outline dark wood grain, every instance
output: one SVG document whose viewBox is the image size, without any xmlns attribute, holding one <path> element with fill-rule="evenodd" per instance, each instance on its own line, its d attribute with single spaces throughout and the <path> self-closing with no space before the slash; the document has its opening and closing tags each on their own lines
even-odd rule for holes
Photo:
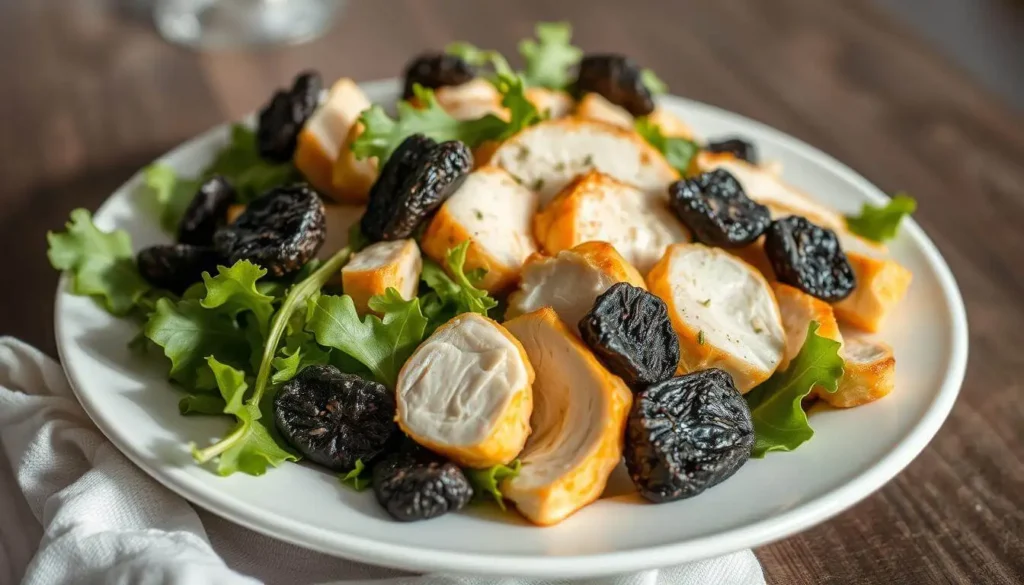
<svg viewBox="0 0 1024 585">
<path fill-rule="evenodd" d="M 332 33 L 312 44 L 255 53 L 201 54 L 163 44 L 144 21 L 121 10 L 123 3 L 0 0 L 0 221 L 0 247 L 9 275 L 0 291 L 0 329 L 54 352 L 51 309 L 56 278 L 45 260 L 44 231 L 59 227 L 74 206 L 95 207 L 119 184 L 152 158 L 197 132 L 256 108 L 270 91 L 302 67 L 319 68 L 328 79 L 342 74 L 364 80 L 394 76 L 414 51 L 461 38 L 510 53 L 536 20 L 572 19 L 584 48 L 623 51 L 656 70 L 679 93 L 744 114 L 786 131 L 840 158 L 886 191 L 910 190 L 922 204 L 917 216 L 952 266 L 963 292 L 971 325 L 971 359 L 962 395 L 940 434 L 906 471 L 866 501 L 813 530 L 757 550 L 771 584 L 1024 583 L 1024 405 L 1019 377 L 1024 361 L 1024 121 L 875 2 L 799 0 L 635 1 L 534 0 L 511 2 L 354 2 Z"/>
</svg>

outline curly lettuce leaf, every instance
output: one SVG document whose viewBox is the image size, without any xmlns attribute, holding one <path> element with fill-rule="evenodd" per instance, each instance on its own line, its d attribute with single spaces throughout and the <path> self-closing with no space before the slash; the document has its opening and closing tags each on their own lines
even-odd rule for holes
<svg viewBox="0 0 1024 585">
<path fill-rule="evenodd" d="M 667 93 L 668 87 L 666 83 L 658 77 L 653 70 L 644 68 L 641 72 L 641 81 L 650 92 L 653 95 L 661 95 Z"/>
<path fill-rule="evenodd" d="M 428 321 L 421 311 L 419 299 L 404 300 L 395 288 L 389 288 L 384 295 L 374 296 L 369 302 L 370 308 L 383 314 L 383 319 L 371 314 L 360 320 L 350 296 L 321 295 L 310 303 L 310 315 L 306 326 L 320 345 L 335 349 L 355 359 L 369 369 L 377 380 L 390 388 L 394 388 L 400 368 L 423 339 Z"/>
<path fill-rule="evenodd" d="M 682 175 L 686 175 L 692 161 L 699 149 L 695 142 L 679 137 L 668 137 L 663 134 L 659 126 L 646 117 L 642 117 L 635 120 L 635 131 L 653 147 L 662 153 L 668 163 Z"/>
<path fill-rule="evenodd" d="M 465 272 L 464 267 L 470 242 L 467 240 L 447 251 L 446 256 L 447 273 L 439 264 L 425 259 L 420 277 L 434 293 L 437 297 L 430 297 L 428 311 L 435 315 L 452 316 L 467 312 L 473 312 L 487 316 L 489 311 L 497 306 L 498 302 L 488 294 L 486 290 L 476 288 L 475 282 L 484 275 L 476 271 Z"/>
<path fill-rule="evenodd" d="M 817 385 L 829 392 L 835 392 L 844 370 L 844 361 L 839 355 L 840 343 L 818 335 L 819 323 L 813 320 L 809 325 L 805 342 L 786 370 L 775 374 L 745 395 L 754 424 L 755 440 L 752 456 L 760 458 L 770 451 L 789 451 L 793 450 L 814 436 L 801 402 Z"/>
<path fill-rule="evenodd" d="M 201 179 L 192 179 L 180 177 L 172 167 L 162 163 L 154 163 L 145 168 L 143 172 L 143 183 L 155 199 L 159 210 L 159 219 L 162 229 L 169 233 L 175 233 L 186 210 L 202 183 Z"/>
<path fill-rule="evenodd" d="M 210 393 L 197 393 L 185 396 L 179 402 L 179 413 L 184 416 L 203 415 L 223 415 L 226 403 L 222 396 Z M 214 380 L 214 386 L 217 382 Z"/>
<path fill-rule="evenodd" d="M 909 216 L 916 211 L 916 201 L 905 193 L 897 193 L 886 205 L 880 207 L 868 204 L 863 205 L 860 215 L 856 216 L 846 216 L 846 224 L 850 231 L 866 239 L 881 243 L 895 238 L 902 220 L 905 216 Z"/>
<path fill-rule="evenodd" d="M 344 475 L 339 478 L 342 484 L 356 491 L 363 491 L 371 485 L 371 476 L 370 469 L 366 467 L 361 459 L 357 459 L 354 468 Z"/>
<path fill-rule="evenodd" d="M 229 315 L 233 318 L 246 311 L 251 312 L 255 318 L 255 323 L 261 334 L 266 335 L 274 310 L 273 305 L 275 298 L 259 290 L 258 281 L 267 274 L 267 270 L 246 260 L 240 260 L 229 268 L 222 266 L 217 266 L 218 276 L 212 276 L 208 273 L 203 273 L 203 281 L 206 291 L 200 302 L 201 306 L 206 309 L 216 309 Z"/>
<path fill-rule="evenodd" d="M 256 476 L 264 474 L 269 466 L 277 467 L 285 461 L 296 461 L 297 457 L 276 442 L 270 431 L 261 421 L 263 414 L 259 405 L 244 399 L 248 386 L 243 372 L 222 363 L 211 356 L 206 361 L 215 378 L 217 387 L 224 402 L 223 413 L 235 416 L 236 424 L 224 438 L 211 447 L 200 449 L 194 444 L 190 447 L 194 457 L 200 464 L 216 458 L 216 470 L 219 475 L 225 476 L 240 472 Z"/>
<path fill-rule="evenodd" d="M 502 96 L 501 104 L 509 112 L 509 119 L 503 131 L 497 136 L 496 140 L 503 141 L 525 128 L 541 121 L 544 117 L 531 101 L 527 99 L 525 92 L 525 82 L 521 76 L 512 74 L 499 74 L 493 83 L 498 91 Z"/>
<path fill-rule="evenodd" d="M 111 314 L 122 316 L 131 312 L 151 288 L 138 272 L 131 246 L 130 236 L 122 230 L 103 232 L 94 225 L 90 213 L 83 208 L 72 211 L 65 232 L 48 232 L 48 258 L 55 269 L 69 272 L 73 294 L 92 297 Z"/>
<path fill-rule="evenodd" d="M 558 90 L 567 88 L 572 81 L 572 69 L 581 59 L 583 51 L 571 44 L 572 26 L 567 22 L 548 22 L 535 25 L 535 39 L 524 39 L 518 44 L 518 49 L 525 61 L 524 76 L 526 83 L 531 86 L 538 86 Z"/>
<path fill-rule="evenodd" d="M 504 498 L 499 486 L 503 480 L 515 477 L 520 473 L 521 463 L 517 458 L 509 465 L 497 465 L 484 469 L 462 469 L 473 488 L 475 499 L 486 499 L 489 495 L 503 511 L 505 509 Z"/>
</svg>

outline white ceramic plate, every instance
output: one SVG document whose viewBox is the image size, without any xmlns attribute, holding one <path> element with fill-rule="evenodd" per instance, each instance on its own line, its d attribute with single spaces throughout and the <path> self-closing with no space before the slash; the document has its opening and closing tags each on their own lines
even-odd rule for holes
<svg viewBox="0 0 1024 585">
<path fill-rule="evenodd" d="M 935 247 L 914 221 L 908 221 L 891 247 L 893 256 L 914 272 L 910 293 L 881 336 L 895 347 L 898 366 L 895 392 L 881 401 L 852 410 L 816 412 L 811 418 L 816 436 L 796 451 L 750 461 L 733 477 L 696 498 L 664 505 L 648 505 L 632 492 L 624 473 L 614 478 L 605 497 L 555 527 L 534 528 L 512 513 L 502 514 L 484 506 L 426 522 L 405 524 L 390 520 L 369 492 L 357 493 L 340 487 L 334 474 L 291 463 L 257 478 L 238 474 L 223 479 L 193 464 L 185 445 L 222 435 L 227 423 L 218 418 L 178 416 L 179 393 L 165 380 L 162 368 L 130 353 L 126 346 L 137 330 L 134 324 L 111 317 L 88 299 L 72 296 L 63 280 L 56 301 L 56 334 L 62 360 L 80 401 L 100 429 L 129 458 L 162 483 L 198 505 L 252 529 L 308 548 L 361 561 L 412 570 L 562 577 L 583 577 L 644 569 L 715 556 L 779 539 L 823 521 L 872 493 L 906 466 L 933 437 L 952 407 L 964 375 L 968 335 L 964 308 L 954 278 Z M 743 135 L 755 141 L 765 159 L 781 161 L 787 180 L 840 211 L 857 211 L 863 202 L 883 202 L 883 194 L 850 169 L 812 147 L 761 124 L 709 106 L 677 98 L 663 100 L 702 136 Z M 128 230 L 137 248 L 167 240 L 136 195 L 141 177 L 135 177 L 111 196 L 95 215 L 98 226 Z M 197 174 L 227 137 L 223 126 L 182 145 L 162 159 L 185 174 Z M 397 95 L 395 82 L 365 85 L 373 101 L 390 102 Z"/>
</svg>

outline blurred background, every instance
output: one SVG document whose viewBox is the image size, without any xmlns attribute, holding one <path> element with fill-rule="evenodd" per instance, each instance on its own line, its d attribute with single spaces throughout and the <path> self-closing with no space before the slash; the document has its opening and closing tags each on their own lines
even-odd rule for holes
<svg viewBox="0 0 1024 585">
<path fill-rule="evenodd" d="M 328 82 L 343 75 L 364 81 L 397 76 L 415 53 L 459 40 L 502 51 L 516 63 L 516 41 L 531 34 L 536 21 L 567 20 L 574 24 L 574 43 L 584 49 L 624 53 L 657 72 L 674 93 L 729 109 L 779 128 L 839 158 L 889 193 L 906 188 L 921 204 L 916 218 L 940 247 L 958 277 L 972 322 L 972 366 L 961 402 L 944 432 L 909 471 L 880 494 L 823 527 L 758 551 L 771 583 L 1024 583 L 1021 507 L 997 494 L 1019 492 L 1024 485 L 1019 458 L 1016 473 L 971 479 L 951 462 L 972 459 L 979 465 L 1006 466 L 995 454 L 1022 442 L 1022 401 L 995 402 L 988 393 L 994 386 L 1019 399 L 1024 285 L 1018 251 L 1024 247 L 1024 1 L 1018 0 L 509 0 L 223 0 L 216 12 L 194 17 L 193 11 L 215 3 L 201 0 L 0 0 L 0 253 L 6 268 L 0 295 L 0 333 L 17 336 L 53 354 L 52 305 L 57 276 L 46 261 L 45 231 L 60 228 L 74 207 L 96 208 L 114 189 L 147 163 L 197 133 L 255 110 L 301 69 L 317 68 Z M 960 495 L 965 486 L 988 493 L 984 511 Z M 947 432 L 951 425 L 969 425 L 971 435 Z M 998 412 L 1004 422 L 981 431 Z M 977 368 L 979 351 L 987 362 Z"/>
</svg>

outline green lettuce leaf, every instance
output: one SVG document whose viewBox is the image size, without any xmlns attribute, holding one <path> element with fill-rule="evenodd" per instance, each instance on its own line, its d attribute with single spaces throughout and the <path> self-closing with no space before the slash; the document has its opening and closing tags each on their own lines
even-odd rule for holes
<svg viewBox="0 0 1024 585">
<path fill-rule="evenodd" d="M 201 306 L 206 309 L 216 309 L 234 318 L 247 310 L 254 315 L 256 325 L 263 336 L 267 333 L 274 310 L 273 305 L 275 298 L 258 290 L 258 281 L 267 274 L 267 270 L 246 260 L 239 260 L 232 267 L 217 266 L 218 276 L 212 276 L 208 273 L 202 274 L 205 287 L 205 294 L 200 302 Z"/>
<path fill-rule="evenodd" d="M 463 470 L 474 491 L 474 497 L 478 499 L 487 499 L 489 495 L 503 511 L 505 509 L 504 498 L 499 488 L 502 481 L 506 479 L 515 477 L 520 473 L 521 463 L 517 458 L 509 465 L 497 465 L 484 469 L 467 469 Z"/>
<path fill-rule="evenodd" d="M 644 68 L 641 72 L 641 81 L 653 95 L 661 95 L 667 93 L 668 87 L 666 83 L 657 76 L 653 70 Z"/>
<path fill-rule="evenodd" d="M 785 371 L 778 372 L 745 395 L 754 422 L 755 440 L 752 456 L 760 458 L 770 451 L 791 451 L 814 436 L 801 402 L 817 385 L 829 392 L 835 392 L 843 374 L 844 362 L 839 355 L 840 343 L 816 334 L 820 324 L 813 320 L 809 325 L 806 339 L 801 349 Z"/>
<path fill-rule="evenodd" d="M 518 49 L 525 61 L 524 77 L 527 84 L 559 90 L 567 88 L 572 81 L 572 69 L 581 59 L 583 51 L 571 44 L 572 26 L 567 22 L 548 22 L 535 25 L 535 39 L 524 39 L 519 44 Z"/>
<path fill-rule="evenodd" d="M 321 295 L 310 304 L 310 317 L 306 326 L 320 345 L 338 350 L 354 358 L 369 369 L 377 380 L 390 388 L 394 388 L 400 368 L 413 351 L 423 340 L 428 320 L 422 313 L 418 299 L 407 301 L 402 298 L 396 289 L 389 288 L 385 294 L 371 298 L 369 304 L 371 309 L 383 313 L 383 319 L 371 314 L 360 320 L 350 296 Z"/>
<path fill-rule="evenodd" d="M 663 134 L 659 126 L 646 117 L 640 117 L 635 122 L 635 131 L 652 146 L 661 152 L 669 164 L 681 174 L 685 176 L 693 158 L 699 150 L 697 145 L 693 142 L 684 138 L 676 137 L 668 137 Z"/>
<path fill-rule="evenodd" d="M 94 225 L 90 213 L 82 208 L 71 212 L 65 233 L 48 232 L 48 258 L 55 269 L 69 272 L 73 294 L 92 297 L 112 314 L 122 316 L 131 312 L 151 288 L 138 272 L 131 246 L 130 236 L 122 230 L 103 232 Z"/>
<path fill-rule="evenodd" d="M 466 312 L 473 312 L 487 316 L 489 311 L 498 305 L 497 301 L 488 294 L 486 290 L 476 288 L 472 276 L 476 276 L 478 281 L 482 274 L 465 274 L 464 267 L 470 241 L 466 241 L 448 250 L 446 256 L 447 272 L 436 263 L 425 258 L 420 278 L 432 289 L 436 296 L 428 299 L 426 310 L 432 314 L 451 317 Z"/>
<path fill-rule="evenodd" d="M 237 124 L 232 126 L 230 143 L 221 150 L 207 169 L 201 175 L 205 179 L 218 175 L 224 176 L 234 188 L 241 203 L 247 203 L 271 189 L 301 179 L 300 175 L 290 162 L 280 163 L 269 162 L 260 157 L 257 149 L 255 131 L 243 125 Z"/>
<path fill-rule="evenodd" d="M 370 469 L 366 467 L 361 459 L 357 459 L 354 468 L 344 475 L 339 477 L 342 484 L 357 491 L 362 491 L 369 487 L 372 481 Z"/>
<path fill-rule="evenodd" d="M 188 394 L 179 401 L 179 413 L 184 416 L 201 415 L 223 415 L 226 403 L 223 397 L 219 395 L 208 393 Z M 213 384 L 216 385 L 215 379 Z"/>
<path fill-rule="evenodd" d="M 508 75 L 500 74 L 494 82 L 496 88 L 502 96 L 501 104 L 509 111 L 509 119 L 504 129 L 495 139 L 499 141 L 505 140 L 525 128 L 541 121 L 543 117 L 534 104 L 526 98 L 524 79 L 518 75 Z"/>
<path fill-rule="evenodd" d="M 916 211 L 916 201 L 905 193 L 898 193 L 883 207 L 864 204 L 859 216 L 846 216 L 846 223 L 851 232 L 867 239 L 877 242 L 885 242 L 896 237 L 900 223 L 905 216 L 909 216 Z"/>
<path fill-rule="evenodd" d="M 489 67 L 493 70 L 493 74 L 485 73 L 491 81 L 496 76 L 513 76 L 514 72 L 502 54 L 498 51 L 481 49 L 469 43 L 460 41 L 451 43 L 445 48 L 445 52 L 460 57 L 470 65 L 478 69 Z"/>
<path fill-rule="evenodd" d="M 193 444 L 191 448 L 195 459 L 202 463 L 217 457 L 216 468 L 218 474 L 224 476 L 239 472 L 257 476 L 264 474 L 269 466 L 277 467 L 285 461 L 296 461 L 297 457 L 276 442 L 268 429 L 261 421 L 263 414 L 259 405 L 244 400 L 248 387 L 243 372 L 219 362 L 210 356 L 206 361 L 215 378 L 218 389 L 225 404 L 223 412 L 236 418 L 236 425 L 225 437 L 211 448 L 201 450 Z"/>
<path fill-rule="evenodd" d="M 158 207 L 160 224 L 163 230 L 170 233 L 176 233 L 181 219 L 202 183 L 201 179 L 189 179 L 181 177 L 168 165 L 161 163 L 154 163 L 145 168 L 143 172 L 143 183 L 155 199 Z"/>
</svg>

